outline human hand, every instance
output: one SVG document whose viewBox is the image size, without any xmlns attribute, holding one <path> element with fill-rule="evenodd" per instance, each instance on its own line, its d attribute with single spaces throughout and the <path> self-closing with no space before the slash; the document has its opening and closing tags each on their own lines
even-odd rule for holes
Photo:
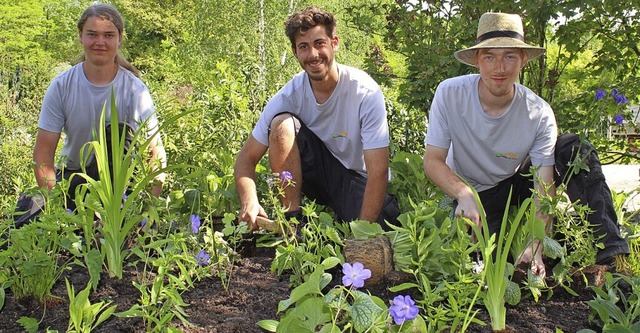
<svg viewBox="0 0 640 333">
<path fill-rule="evenodd" d="M 247 224 L 250 230 L 255 230 L 260 229 L 256 221 L 258 215 L 267 218 L 266 212 L 260 204 L 256 202 L 257 203 L 252 203 L 244 205 L 242 207 L 239 214 L 239 221 L 245 221 Z"/>
<path fill-rule="evenodd" d="M 526 248 L 520 256 L 516 264 L 525 263 L 529 263 L 531 271 L 533 274 L 537 275 L 543 279 L 546 277 L 546 269 L 543 260 L 542 256 L 543 250 L 543 245 L 540 241 L 535 240 Z"/>
<path fill-rule="evenodd" d="M 464 217 L 470 219 L 474 224 L 480 228 L 482 228 L 482 224 L 479 210 L 472 192 L 469 192 L 472 194 L 462 196 L 456 200 L 458 203 L 455 210 L 455 217 Z"/>
</svg>

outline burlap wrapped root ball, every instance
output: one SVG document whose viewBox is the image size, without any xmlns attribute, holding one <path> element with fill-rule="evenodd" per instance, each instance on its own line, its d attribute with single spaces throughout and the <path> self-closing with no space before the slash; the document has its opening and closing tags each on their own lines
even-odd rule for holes
<svg viewBox="0 0 640 333">
<path fill-rule="evenodd" d="M 385 236 L 379 236 L 374 238 L 360 240 L 352 239 L 345 240 L 345 244 L 343 250 L 345 261 L 351 264 L 358 262 L 362 263 L 366 269 L 371 270 L 371 277 L 365 281 L 365 287 L 378 284 L 385 275 L 393 270 L 393 255 L 389 239 Z"/>
</svg>

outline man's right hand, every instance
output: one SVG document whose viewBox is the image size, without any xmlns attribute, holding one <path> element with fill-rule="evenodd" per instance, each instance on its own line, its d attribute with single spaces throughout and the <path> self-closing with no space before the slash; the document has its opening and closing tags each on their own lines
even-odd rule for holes
<svg viewBox="0 0 640 333">
<path fill-rule="evenodd" d="M 458 203 L 455 210 L 455 217 L 464 217 L 470 219 L 474 224 L 480 228 L 482 228 L 482 221 L 480 217 L 480 212 L 475 200 L 475 198 L 472 191 L 470 189 L 468 193 L 463 195 L 456 199 Z"/>
<path fill-rule="evenodd" d="M 254 204 L 249 204 L 243 205 L 240 211 L 239 216 L 239 221 L 245 221 L 248 225 L 250 230 L 255 230 L 260 229 L 256 222 L 257 216 L 261 216 L 267 218 L 268 216 L 263 208 L 258 202 Z"/>
</svg>

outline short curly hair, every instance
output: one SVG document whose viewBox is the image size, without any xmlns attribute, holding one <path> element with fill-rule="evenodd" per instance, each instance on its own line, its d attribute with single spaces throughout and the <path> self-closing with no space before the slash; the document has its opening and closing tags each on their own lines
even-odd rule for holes
<svg viewBox="0 0 640 333">
<path fill-rule="evenodd" d="M 324 25 L 328 36 L 333 37 L 336 30 L 337 22 L 332 14 L 324 10 L 314 6 L 309 6 L 303 10 L 292 14 L 285 20 L 285 33 L 289 39 L 293 48 L 295 48 L 295 42 L 296 34 L 300 32 L 305 32 L 319 25 Z"/>
</svg>

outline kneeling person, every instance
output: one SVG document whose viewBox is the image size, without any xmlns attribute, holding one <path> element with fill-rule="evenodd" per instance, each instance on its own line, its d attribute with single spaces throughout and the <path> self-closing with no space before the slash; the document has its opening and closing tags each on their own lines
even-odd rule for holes
<svg viewBox="0 0 640 333">
<path fill-rule="evenodd" d="M 389 176 L 389 134 L 383 93 L 377 83 L 363 71 L 336 63 L 333 58 L 339 41 L 336 35 L 336 22 L 333 15 L 315 7 L 309 7 L 304 10 L 293 14 L 285 21 L 286 33 L 291 42 L 292 50 L 303 70 L 292 79 L 268 102 L 255 127 L 237 157 L 234 174 L 241 203 L 240 220 L 245 221 L 255 230 L 257 216 L 268 217 L 258 200 L 255 182 L 255 167 L 267 150 L 271 169 L 275 173 L 290 172 L 296 185 L 287 187 L 280 201 L 287 210 L 286 217 L 295 217 L 301 222 L 301 199 L 303 194 L 321 204 L 329 206 L 341 221 L 351 221 L 357 219 L 380 223 L 384 226 L 384 220 L 396 224 L 399 211 L 396 199 L 386 193 Z"/>
</svg>

